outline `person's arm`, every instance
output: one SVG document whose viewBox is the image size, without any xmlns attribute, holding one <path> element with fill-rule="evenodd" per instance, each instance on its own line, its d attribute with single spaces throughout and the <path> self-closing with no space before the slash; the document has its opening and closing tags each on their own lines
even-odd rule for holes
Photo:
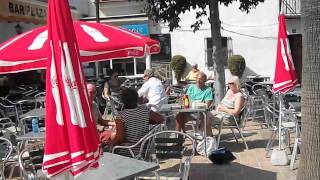
<svg viewBox="0 0 320 180">
<path fill-rule="evenodd" d="M 207 100 L 206 102 L 207 108 L 211 107 L 213 100 Z"/>
<path fill-rule="evenodd" d="M 164 121 L 164 117 L 160 114 L 151 110 L 150 111 L 150 118 L 149 123 L 152 124 L 160 124 Z"/>
<path fill-rule="evenodd" d="M 138 92 L 139 97 L 145 96 L 147 93 L 149 89 L 149 85 L 147 84 L 149 84 L 147 80 L 138 91 Z"/>
<path fill-rule="evenodd" d="M 211 106 L 213 102 L 213 93 L 211 88 L 209 87 L 208 86 L 207 93 L 205 99 L 205 101 L 207 105 L 208 108 L 211 107 Z"/>
<path fill-rule="evenodd" d="M 110 141 L 111 139 L 111 144 L 116 145 L 118 145 L 122 143 L 124 139 L 125 131 L 124 122 L 122 120 L 118 119 L 116 119 L 116 132 L 111 134 Z"/>
</svg>

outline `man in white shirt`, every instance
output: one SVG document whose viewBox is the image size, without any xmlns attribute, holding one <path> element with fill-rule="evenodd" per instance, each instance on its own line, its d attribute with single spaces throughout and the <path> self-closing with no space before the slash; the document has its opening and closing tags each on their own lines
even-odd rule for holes
<svg viewBox="0 0 320 180">
<path fill-rule="evenodd" d="M 142 86 L 138 91 L 139 97 L 145 97 L 149 100 L 148 101 L 147 105 L 152 108 L 150 109 L 156 112 L 159 110 L 162 104 L 166 104 L 167 102 L 167 98 L 165 92 L 164 86 L 163 86 L 161 81 L 158 79 L 154 77 L 154 73 L 152 69 L 146 69 L 144 72 L 144 78 L 145 82 Z"/>
</svg>

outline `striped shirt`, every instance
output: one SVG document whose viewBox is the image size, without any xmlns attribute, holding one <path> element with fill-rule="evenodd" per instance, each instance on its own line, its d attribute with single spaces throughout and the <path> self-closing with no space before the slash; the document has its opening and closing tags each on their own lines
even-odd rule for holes
<svg viewBox="0 0 320 180">
<path fill-rule="evenodd" d="M 137 142 L 149 132 L 149 128 L 150 122 L 149 124 L 150 114 L 150 109 L 145 105 L 141 105 L 136 108 L 132 109 L 126 109 L 124 110 L 119 112 L 119 114 L 120 118 L 116 118 L 116 120 L 119 120 L 123 122 L 125 130 L 125 134 L 123 143 L 120 145 L 124 145 L 126 146 L 135 144 Z M 128 152 L 125 152 L 121 151 L 115 153 L 131 157 Z M 136 156 L 140 148 L 139 146 L 133 149 L 133 150 L 135 154 Z"/>
<path fill-rule="evenodd" d="M 119 111 L 120 120 L 124 123 L 125 131 L 124 143 L 135 143 L 148 133 L 149 129 L 150 110 L 147 106 L 143 105 L 141 105 L 136 108 L 132 109 L 126 109 L 120 112 Z"/>
</svg>

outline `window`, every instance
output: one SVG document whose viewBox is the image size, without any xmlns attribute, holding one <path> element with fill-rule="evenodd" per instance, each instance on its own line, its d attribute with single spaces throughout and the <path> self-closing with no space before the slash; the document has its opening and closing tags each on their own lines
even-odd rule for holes
<svg viewBox="0 0 320 180">
<path fill-rule="evenodd" d="M 232 45 L 232 41 L 231 37 L 222 37 L 222 41 L 223 57 L 224 66 L 227 66 L 227 58 L 232 55 L 233 55 Z M 212 41 L 211 37 L 207 37 L 209 38 L 205 38 L 206 50 L 205 48 L 206 60 L 205 58 L 207 67 L 213 67 L 213 62 L 211 61 L 212 57 Z"/>
<path fill-rule="evenodd" d="M 150 34 L 150 38 L 151 38 L 160 42 L 161 50 L 159 54 L 152 55 L 151 57 L 151 61 L 154 63 L 169 63 L 171 59 L 171 38 L 170 34 Z"/>
</svg>

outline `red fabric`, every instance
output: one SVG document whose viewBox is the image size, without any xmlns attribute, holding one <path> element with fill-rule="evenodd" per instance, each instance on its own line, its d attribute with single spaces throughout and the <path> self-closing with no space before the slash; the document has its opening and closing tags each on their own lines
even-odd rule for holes
<svg viewBox="0 0 320 180">
<path fill-rule="evenodd" d="M 284 14 L 280 14 L 279 17 L 279 28 L 277 46 L 277 55 L 275 72 L 273 90 L 274 93 L 279 92 L 285 93 L 294 88 L 297 84 L 297 79 L 294 65 L 291 53 L 289 42 L 287 35 L 286 28 L 285 18 Z"/>
<path fill-rule="evenodd" d="M 156 54 L 160 52 L 160 46 L 159 42 L 149 38 L 122 28 L 105 24 L 75 21 L 73 23 L 80 51 L 80 56 L 81 62 L 88 62 L 121 58 L 138 57 L 142 57 L 146 54 Z M 27 70 L 44 69 L 47 58 L 47 53 L 49 49 L 49 44 L 47 40 L 47 26 L 43 26 L 14 37 L 8 40 L 0 45 L 0 73 L 18 72 Z M 72 27 L 70 22 L 68 28 Z"/>
<path fill-rule="evenodd" d="M 100 146 L 97 132 L 91 110 L 79 56 L 79 50 L 73 26 L 69 26 L 72 22 L 69 5 L 67 0 L 49 0 L 48 4 L 48 37 L 51 47 L 47 49 L 47 56 L 48 56 L 46 76 L 46 133 L 45 150 L 43 164 L 43 170 L 47 171 L 49 176 L 53 176 L 68 170 L 75 176 L 81 173 L 89 167 L 97 167 L 97 163 L 100 153 Z"/>
</svg>

